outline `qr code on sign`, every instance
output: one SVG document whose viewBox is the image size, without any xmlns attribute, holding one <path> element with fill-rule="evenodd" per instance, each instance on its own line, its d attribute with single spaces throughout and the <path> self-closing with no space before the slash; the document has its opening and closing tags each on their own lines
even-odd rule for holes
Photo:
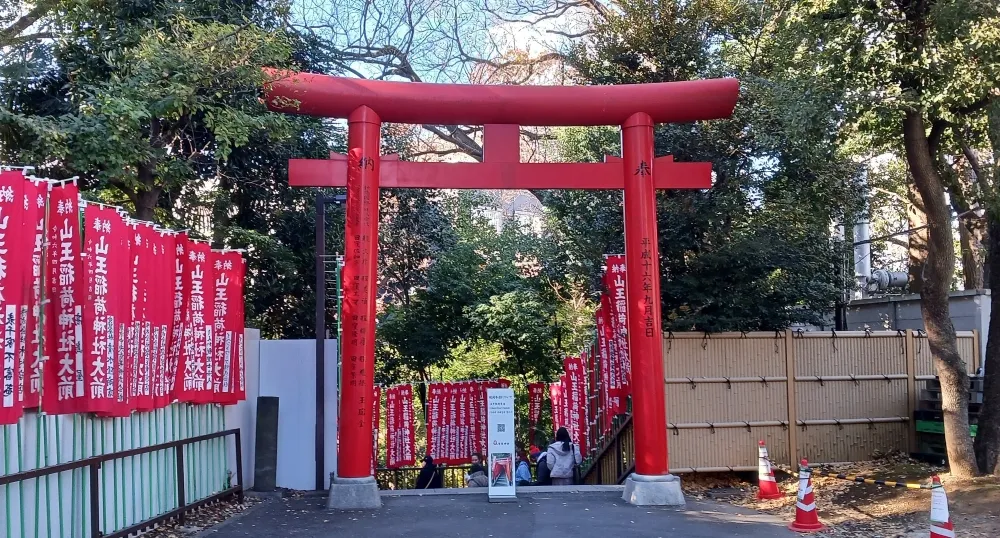
<svg viewBox="0 0 1000 538">
<path fill-rule="evenodd" d="M 498 433 L 502 433 L 505 432 L 505 424 L 498 424 L 497 427 L 497 431 Z"/>
</svg>

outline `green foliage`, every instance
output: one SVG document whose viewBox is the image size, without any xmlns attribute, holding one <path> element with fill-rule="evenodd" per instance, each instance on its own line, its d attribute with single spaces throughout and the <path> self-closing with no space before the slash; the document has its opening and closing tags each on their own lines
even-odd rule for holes
<svg viewBox="0 0 1000 538">
<path fill-rule="evenodd" d="M 561 366 L 561 360 L 555 348 L 555 328 L 552 323 L 555 313 L 555 304 L 528 290 L 518 290 L 490 297 L 488 301 L 469 308 L 467 314 L 471 319 L 474 334 L 481 340 L 497 343 L 507 360 L 497 366 L 498 374 L 508 376 L 517 376 L 524 380 L 546 379 Z"/>
<path fill-rule="evenodd" d="M 247 145 L 258 132 L 265 130 L 273 141 L 293 136 L 292 119 L 267 112 L 257 96 L 266 78 L 261 66 L 291 66 L 293 41 L 287 33 L 274 29 L 272 18 L 287 9 L 282 3 L 232 2 L 196 2 L 180 5 L 166 2 L 80 1 L 64 3 L 56 15 L 62 35 L 50 48 L 55 65 L 41 80 L 47 94 L 19 96 L 29 99 L 43 97 L 50 102 L 42 109 L 33 101 L 0 108 L 0 121 L 10 134 L 8 152 L 24 162 L 59 163 L 47 173 L 83 175 L 89 189 L 109 187 L 126 198 L 140 218 L 151 219 L 163 193 L 171 194 L 170 202 L 201 188 L 201 183 L 214 177 L 235 148 Z M 160 217 L 170 217 L 169 205 Z"/>
<path fill-rule="evenodd" d="M 655 130 L 657 155 L 672 154 L 680 161 L 711 161 L 715 183 L 708 192 L 675 191 L 658 193 L 658 218 L 662 304 L 666 330 L 766 330 L 782 328 L 794 322 L 819 322 L 837 300 L 844 279 L 837 271 L 844 247 L 830 240 L 830 223 L 841 222 L 858 210 L 857 167 L 842 155 L 837 138 L 840 115 L 835 106 L 837 94 L 801 85 L 774 83 L 768 55 L 773 52 L 770 33 L 778 12 L 765 3 L 728 2 L 625 1 L 620 12 L 599 25 L 592 45 L 575 50 L 575 62 L 582 82 L 600 84 L 658 82 L 736 75 L 743 85 L 733 118 L 689 125 L 665 125 Z M 562 246 L 569 250 L 570 270 L 597 288 L 601 255 L 624 252 L 621 193 L 554 192 L 542 194 Z M 620 150 L 614 129 L 569 129 L 560 134 L 561 149 L 566 160 L 593 161 Z"/>
</svg>

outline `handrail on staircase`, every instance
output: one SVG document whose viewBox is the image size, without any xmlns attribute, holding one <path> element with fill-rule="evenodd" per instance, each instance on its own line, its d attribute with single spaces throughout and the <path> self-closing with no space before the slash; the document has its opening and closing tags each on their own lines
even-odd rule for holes
<svg viewBox="0 0 1000 538">
<path fill-rule="evenodd" d="M 623 434 L 632 424 L 632 414 L 620 415 L 624 417 L 614 430 L 610 436 L 604 437 L 605 441 L 600 449 L 593 458 L 589 458 L 590 464 L 581 474 L 581 482 L 588 483 L 588 479 L 595 473 L 598 473 L 597 483 L 602 483 L 602 478 L 599 474 L 601 469 L 601 461 L 606 457 L 614 457 L 618 462 L 616 469 L 615 484 L 619 484 L 623 482 L 632 471 L 632 467 L 634 467 L 634 462 L 626 468 L 622 456 L 621 438 Z"/>
</svg>

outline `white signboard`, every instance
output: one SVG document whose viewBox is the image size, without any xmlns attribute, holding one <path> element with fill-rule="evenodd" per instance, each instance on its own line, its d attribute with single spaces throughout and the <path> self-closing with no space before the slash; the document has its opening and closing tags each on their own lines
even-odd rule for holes
<svg viewBox="0 0 1000 538">
<path fill-rule="evenodd" d="M 488 388 L 487 392 L 488 410 L 488 435 L 487 452 L 484 456 L 486 461 L 489 480 L 488 493 L 490 502 L 512 501 L 516 498 L 514 472 L 516 467 L 514 424 L 515 402 L 513 389 L 507 388 Z"/>
</svg>

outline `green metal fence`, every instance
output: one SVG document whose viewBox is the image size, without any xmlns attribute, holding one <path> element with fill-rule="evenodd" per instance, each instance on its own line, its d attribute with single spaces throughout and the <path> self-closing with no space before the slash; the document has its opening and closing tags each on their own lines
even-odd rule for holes
<svg viewBox="0 0 1000 538">
<path fill-rule="evenodd" d="M 1 538 L 60 538 L 89 537 L 94 526 L 90 506 L 92 491 L 100 496 L 99 527 L 104 535 L 109 535 L 178 508 L 176 449 L 164 449 L 105 462 L 97 471 L 100 488 L 93 485 L 87 468 L 74 469 L 0 486 L 0 520 L 3 524 Z M 133 414 L 126 418 L 105 418 L 88 415 L 52 416 L 29 410 L 17 424 L 1 427 L 0 477 L 93 457 L 224 431 L 224 408 L 217 405 L 195 405 L 176 403 L 163 409 Z M 183 446 L 185 503 L 190 504 L 229 488 L 233 481 L 227 456 L 226 439 L 220 437 Z"/>
</svg>

